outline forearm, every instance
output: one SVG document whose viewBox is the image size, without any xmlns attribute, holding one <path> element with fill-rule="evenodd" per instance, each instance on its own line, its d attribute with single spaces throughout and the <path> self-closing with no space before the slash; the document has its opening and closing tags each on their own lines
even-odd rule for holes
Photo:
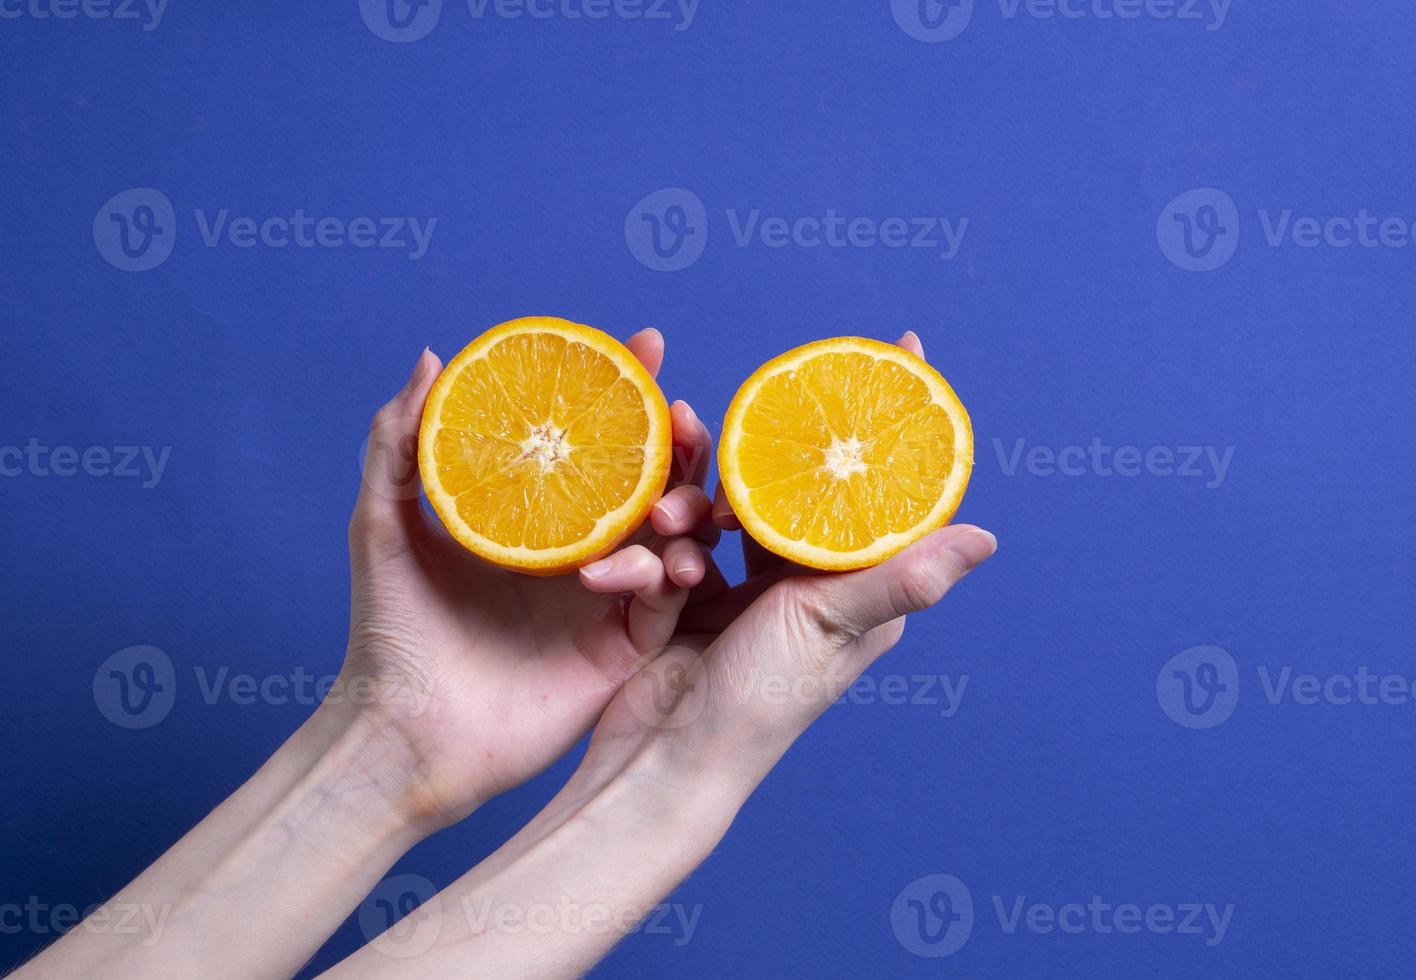
<svg viewBox="0 0 1416 980">
<path fill-rule="evenodd" d="M 327 705 L 298 730 L 257 774 L 132 883 L 17 976 L 289 977 L 305 962 L 400 855 L 426 832 L 407 811 L 409 766 L 405 751 L 351 709 Z M 97 928 L 125 917 L 138 929 Z"/>
<path fill-rule="evenodd" d="M 400 938 L 387 933 L 325 975 L 340 980 L 355 978 L 472 976 L 556 978 L 580 976 L 604 955 L 709 855 L 728 828 L 744 799 L 735 786 L 688 778 L 689 770 L 666 758 L 665 746 L 655 743 L 621 761 L 603 761 L 594 750 L 561 792 L 514 838 L 416 912 L 422 924 Z"/>
</svg>

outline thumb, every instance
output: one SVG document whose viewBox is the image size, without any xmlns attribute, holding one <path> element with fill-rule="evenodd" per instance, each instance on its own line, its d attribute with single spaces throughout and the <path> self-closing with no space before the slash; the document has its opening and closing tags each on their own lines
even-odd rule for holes
<svg viewBox="0 0 1416 980">
<path fill-rule="evenodd" d="M 382 540 L 405 539 L 422 526 L 421 500 L 422 490 L 418 472 L 418 435 L 425 400 L 442 366 L 438 357 L 425 347 L 416 362 L 405 386 L 374 415 L 366 445 L 362 483 L 350 527 L 351 543 L 366 545 Z"/>
<path fill-rule="evenodd" d="M 819 627 L 841 647 L 883 625 L 938 603 L 951 587 L 995 552 L 998 544 L 992 533 L 971 525 L 955 525 L 932 533 L 878 566 L 840 575 L 818 576 L 801 580 L 801 589 L 811 594 L 806 601 Z"/>
</svg>

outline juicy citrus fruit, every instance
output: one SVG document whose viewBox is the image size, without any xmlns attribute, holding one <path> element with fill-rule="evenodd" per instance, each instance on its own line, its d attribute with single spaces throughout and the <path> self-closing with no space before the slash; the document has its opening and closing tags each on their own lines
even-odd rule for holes
<svg viewBox="0 0 1416 980">
<path fill-rule="evenodd" d="M 500 566 L 541 575 L 561 574 L 608 554 L 640 525 L 663 491 L 672 458 L 669 406 L 653 378 L 626 347 L 600 330 L 556 318 L 536 317 L 511 320 L 478 337 L 448 364 L 429 393 L 419 433 L 419 468 L 428 497 L 449 532 L 470 551 Z"/>
<path fill-rule="evenodd" d="M 764 547 L 794 562 L 819 569 L 842 570 L 877 564 L 951 519 L 965 492 L 973 461 L 972 429 L 966 411 L 944 378 L 923 359 L 902 348 L 868 339 L 844 336 L 798 347 L 764 364 L 743 384 L 728 408 L 718 455 L 721 482 L 742 526 Z"/>
</svg>

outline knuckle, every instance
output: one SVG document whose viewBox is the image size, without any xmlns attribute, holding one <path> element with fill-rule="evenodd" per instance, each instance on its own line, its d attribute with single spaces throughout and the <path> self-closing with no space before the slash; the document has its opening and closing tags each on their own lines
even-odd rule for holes
<svg viewBox="0 0 1416 980">
<path fill-rule="evenodd" d="M 699 552 L 698 545 L 693 540 L 686 538 L 675 538 L 664 547 L 663 562 L 666 566 L 673 567 L 676 563 L 696 557 Z"/>
<path fill-rule="evenodd" d="M 700 519 L 711 510 L 712 502 L 704 490 L 696 486 L 689 485 L 681 489 L 681 495 L 689 507 L 691 515 L 696 519 Z"/>
<path fill-rule="evenodd" d="M 640 569 L 651 566 L 658 560 L 652 551 L 643 544 L 634 544 L 624 549 L 621 559 L 628 566 Z"/>
<path fill-rule="evenodd" d="M 370 426 L 371 433 L 376 436 L 382 432 L 386 432 L 399 418 L 397 400 L 383 404 L 373 415 Z"/>
<path fill-rule="evenodd" d="M 357 549 L 373 542 L 382 534 L 381 521 L 377 516 L 370 513 L 368 508 L 356 506 L 350 518 L 348 526 L 348 538 L 351 548 Z"/>
<path fill-rule="evenodd" d="M 802 639 L 824 641 L 831 647 L 841 647 L 857 636 L 848 619 L 842 612 L 843 601 L 821 582 L 801 579 L 788 579 L 773 587 L 779 611 L 790 633 Z"/>
<path fill-rule="evenodd" d="M 371 506 L 367 499 L 361 499 L 352 512 L 347 528 L 349 549 L 353 557 L 363 559 L 403 548 L 406 544 L 406 539 L 398 519 L 383 507 Z"/>
<path fill-rule="evenodd" d="M 618 562 L 621 568 L 630 573 L 636 582 L 651 584 L 656 577 L 661 566 L 658 557 L 644 545 L 636 544 L 624 550 L 619 557 Z"/>
<path fill-rule="evenodd" d="M 664 500 L 669 502 L 669 512 L 671 516 L 665 521 L 665 525 L 673 529 L 673 533 L 685 533 L 701 522 L 711 508 L 711 503 L 701 491 L 694 487 L 679 487 L 665 495 Z"/>
<path fill-rule="evenodd" d="M 935 562 L 916 560 L 908 563 L 902 568 L 894 586 L 897 591 L 896 608 L 908 611 L 922 610 L 939 602 L 948 586 L 947 580 Z"/>
</svg>

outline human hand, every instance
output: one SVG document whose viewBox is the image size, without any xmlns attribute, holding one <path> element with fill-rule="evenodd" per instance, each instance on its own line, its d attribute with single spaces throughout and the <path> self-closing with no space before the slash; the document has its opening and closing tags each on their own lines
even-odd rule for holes
<svg viewBox="0 0 1416 980">
<path fill-rule="evenodd" d="M 838 699 L 873 662 L 896 645 L 904 632 L 906 614 L 933 606 L 962 576 L 993 554 L 997 543 L 992 534 L 970 525 L 955 525 L 938 530 L 879 566 L 848 573 L 821 573 L 793 564 L 765 549 L 744 532 L 742 542 L 746 579 L 731 589 L 715 577 L 695 591 L 680 619 L 678 635 L 665 654 L 634 675 L 598 725 L 587 762 L 616 770 L 627 756 L 640 757 L 651 743 L 650 757 L 669 745 L 678 762 L 707 779 L 735 776 L 743 799 L 798 735 L 829 705 Z M 711 517 L 719 530 L 743 530 L 719 486 Z M 909 331 L 897 343 L 923 358 L 919 337 Z"/>
<path fill-rule="evenodd" d="M 702 527 L 712 505 L 703 490 L 711 447 L 709 431 L 684 402 L 671 407 L 675 459 L 667 493 L 625 548 L 575 575 L 541 579 L 495 568 L 465 551 L 424 507 L 416 472 L 418 429 L 424 402 L 442 366 L 436 356 L 425 350 L 404 389 L 379 411 L 372 426 L 363 484 L 350 526 L 352 607 L 349 648 L 341 681 L 362 690 L 358 718 L 405 749 L 414 778 L 410 791 L 412 818 L 438 827 L 465 817 L 479 803 L 528 779 L 564 753 L 593 724 L 627 676 L 668 642 L 690 589 L 704 580 L 709 567 L 699 541 L 684 535 L 693 530 L 710 546 L 717 534 Z M 627 345 L 653 375 L 663 359 L 663 339 L 656 330 L 644 330 Z"/>
<path fill-rule="evenodd" d="M 879 566 L 846 573 L 816 574 L 786 563 L 744 538 L 748 579 L 731 589 L 712 570 L 690 597 L 668 648 L 633 674 L 605 710 L 580 767 L 556 798 L 512 840 L 426 905 L 435 928 L 427 949 L 415 950 L 419 975 L 492 975 L 502 977 L 580 977 L 711 853 L 752 791 L 790 745 L 870 664 L 900 640 L 906 615 L 930 607 L 997 548 L 991 533 L 963 524 L 936 531 Z M 330 977 L 369 978 L 410 976 L 412 961 L 384 955 L 399 939 L 385 935 L 330 972 Z M 488 927 L 500 909 L 547 919 L 541 931 Z M 731 511 L 720 505 L 714 518 L 721 527 L 737 526 Z M 490 912 L 478 921 L 456 912 L 474 908 Z M 919 353 L 918 340 L 909 334 L 901 343 Z"/>
</svg>

